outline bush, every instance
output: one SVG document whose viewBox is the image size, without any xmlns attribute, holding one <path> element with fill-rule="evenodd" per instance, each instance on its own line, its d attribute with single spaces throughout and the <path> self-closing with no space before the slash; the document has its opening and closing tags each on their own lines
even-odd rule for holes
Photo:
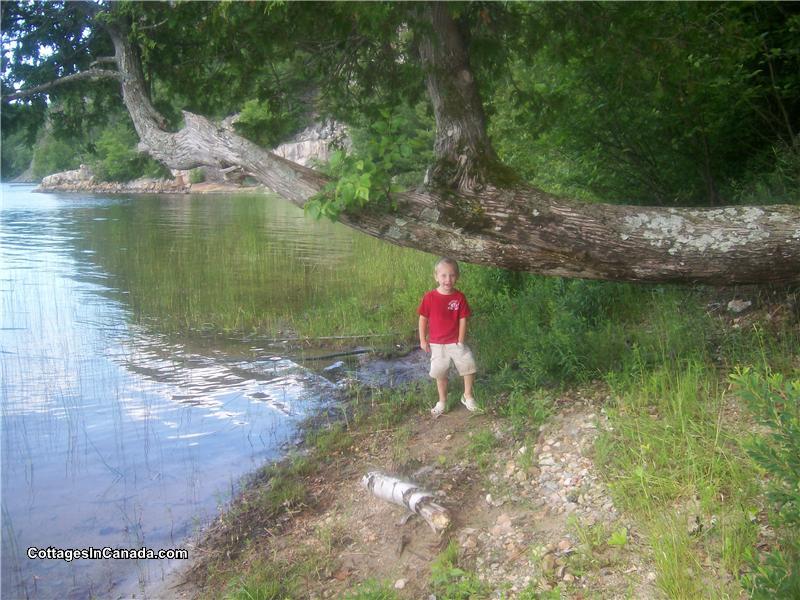
<svg viewBox="0 0 800 600">
<path fill-rule="evenodd" d="M 750 588 L 752 597 L 757 599 L 786 598 L 800 598 L 800 379 L 786 380 L 779 374 L 760 375 L 745 369 L 736 373 L 732 378 L 757 420 L 772 430 L 767 437 L 752 437 L 747 446 L 748 453 L 768 474 L 767 495 L 772 507 L 770 518 L 778 534 L 779 545 L 759 558 L 754 552 L 751 556 L 752 573 L 744 578 L 744 585 Z"/>
<path fill-rule="evenodd" d="M 206 179 L 205 175 L 205 171 L 201 168 L 195 168 L 190 171 L 189 176 L 189 183 L 194 184 L 203 183 Z"/>
<path fill-rule="evenodd" d="M 40 178 L 62 171 L 77 169 L 81 163 L 81 158 L 79 150 L 69 142 L 56 138 L 51 133 L 47 133 L 37 141 L 33 151 L 32 168 L 33 177 Z"/>
<path fill-rule="evenodd" d="M 2 173 L 4 180 L 10 180 L 24 172 L 31 163 L 33 155 L 31 144 L 25 131 L 18 131 L 6 136 L 4 134 L 0 148 L 0 152 L 2 156 Z"/>
<path fill-rule="evenodd" d="M 301 122 L 298 110 L 288 110 L 271 103 L 253 99 L 245 102 L 234 125 L 235 129 L 243 136 L 261 146 L 269 148 L 276 146 L 289 136 L 291 132 L 299 128 Z"/>
<path fill-rule="evenodd" d="M 96 143 L 96 159 L 93 165 L 94 171 L 98 178 L 104 181 L 126 181 L 138 178 L 143 174 L 145 169 L 146 157 L 136 149 L 138 139 L 132 128 L 127 123 L 118 123 L 108 127 L 102 133 Z"/>
</svg>

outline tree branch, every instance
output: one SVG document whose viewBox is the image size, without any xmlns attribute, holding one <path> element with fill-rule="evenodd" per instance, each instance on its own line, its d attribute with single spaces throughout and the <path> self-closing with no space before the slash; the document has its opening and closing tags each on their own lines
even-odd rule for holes
<svg viewBox="0 0 800 600">
<path fill-rule="evenodd" d="M 642 282 L 695 282 L 725 285 L 743 283 L 794 282 L 800 280 L 800 208 L 792 206 L 732 207 L 717 209 L 671 209 L 582 203 L 558 198 L 515 181 L 504 185 L 496 179 L 487 179 L 479 186 L 463 184 L 467 181 L 475 182 L 492 154 L 476 94 L 460 115 L 454 108 L 464 96 L 449 89 L 453 76 L 474 87 L 467 63 L 459 62 L 462 68 L 449 76 L 441 64 L 431 64 L 434 93 L 445 93 L 437 110 L 437 124 L 448 123 L 460 130 L 437 133 L 459 143 L 452 147 L 466 161 L 456 166 L 464 171 L 449 186 L 441 185 L 392 196 L 398 208 L 392 213 L 369 209 L 340 215 L 340 222 L 388 242 L 475 263 L 557 276 Z M 167 131 L 163 119 L 150 102 L 136 49 L 122 32 L 109 27 L 121 73 L 123 99 L 140 138 L 142 148 L 170 167 L 184 169 L 205 165 L 223 168 L 238 166 L 273 191 L 301 207 L 330 181 L 325 175 L 278 157 L 235 133 L 231 127 L 185 111 L 183 128 L 177 132 Z M 428 60 L 435 63 L 437 51 L 458 47 L 458 41 L 439 43 L 429 39 Z M 474 120 L 465 112 L 474 108 L 480 111 Z"/>
<path fill-rule="evenodd" d="M 95 67 L 100 64 L 107 63 L 116 64 L 117 62 L 116 57 L 112 56 L 106 57 L 99 57 L 91 63 L 90 62 L 90 67 Z"/>
<path fill-rule="evenodd" d="M 120 72 L 111 70 L 99 69 L 91 69 L 62 77 L 47 83 L 31 88 L 20 90 L 12 94 L 4 96 L 2 99 L 8 101 L 28 97 L 37 94 L 44 93 L 56 87 L 61 85 L 78 81 L 87 81 L 112 78 L 117 79 L 121 78 Z"/>
</svg>

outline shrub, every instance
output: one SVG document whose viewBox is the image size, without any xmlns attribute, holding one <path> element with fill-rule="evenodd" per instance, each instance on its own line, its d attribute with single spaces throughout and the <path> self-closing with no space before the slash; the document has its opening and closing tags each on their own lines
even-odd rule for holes
<svg viewBox="0 0 800 600">
<path fill-rule="evenodd" d="M 205 171 L 201 168 L 195 168 L 190 171 L 189 176 L 189 180 L 191 184 L 196 184 L 204 182 L 206 178 L 205 175 Z"/>
<path fill-rule="evenodd" d="M 146 161 L 146 157 L 136 149 L 138 139 L 132 128 L 127 123 L 116 123 L 103 131 L 96 143 L 96 159 L 93 165 L 94 171 L 98 178 L 105 181 L 126 181 L 138 178 L 143 174 Z"/>
<path fill-rule="evenodd" d="M 48 133 L 38 140 L 33 150 L 32 171 L 34 177 L 39 178 L 62 171 L 76 169 L 80 166 L 81 158 L 78 149 L 68 142 L 57 138 Z"/>
</svg>

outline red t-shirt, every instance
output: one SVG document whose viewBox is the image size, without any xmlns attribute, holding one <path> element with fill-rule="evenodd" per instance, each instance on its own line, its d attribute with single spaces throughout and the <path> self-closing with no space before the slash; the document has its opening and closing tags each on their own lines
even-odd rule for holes
<svg viewBox="0 0 800 600">
<path fill-rule="evenodd" d="M 418 314 L 429 319 L 429 342 L 436 344 L 458 343 L 459 320 L 470 316 L 471 312 L 465 295 L 456 289 L 452 294 L 446 295 L 440 293 L 435 289 L 425 294 L 418 309 Z"/>
</svg>

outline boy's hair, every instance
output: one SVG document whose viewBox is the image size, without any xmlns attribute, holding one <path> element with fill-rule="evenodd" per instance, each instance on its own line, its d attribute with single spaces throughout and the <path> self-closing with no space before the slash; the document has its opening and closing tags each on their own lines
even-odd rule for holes
<svg viewBox="0 0 800 600">
<path fill-rule="evenodd" d="M 434 267 L 434 273 L 436 273 L 440 265 L 445 264 L 452 266 L 454 268 L 456 275 L 460 275 L 459 267 L 457 261 L 451 258 L 447 257 L 441 257 L 436 263 Z"/>
</svg>

